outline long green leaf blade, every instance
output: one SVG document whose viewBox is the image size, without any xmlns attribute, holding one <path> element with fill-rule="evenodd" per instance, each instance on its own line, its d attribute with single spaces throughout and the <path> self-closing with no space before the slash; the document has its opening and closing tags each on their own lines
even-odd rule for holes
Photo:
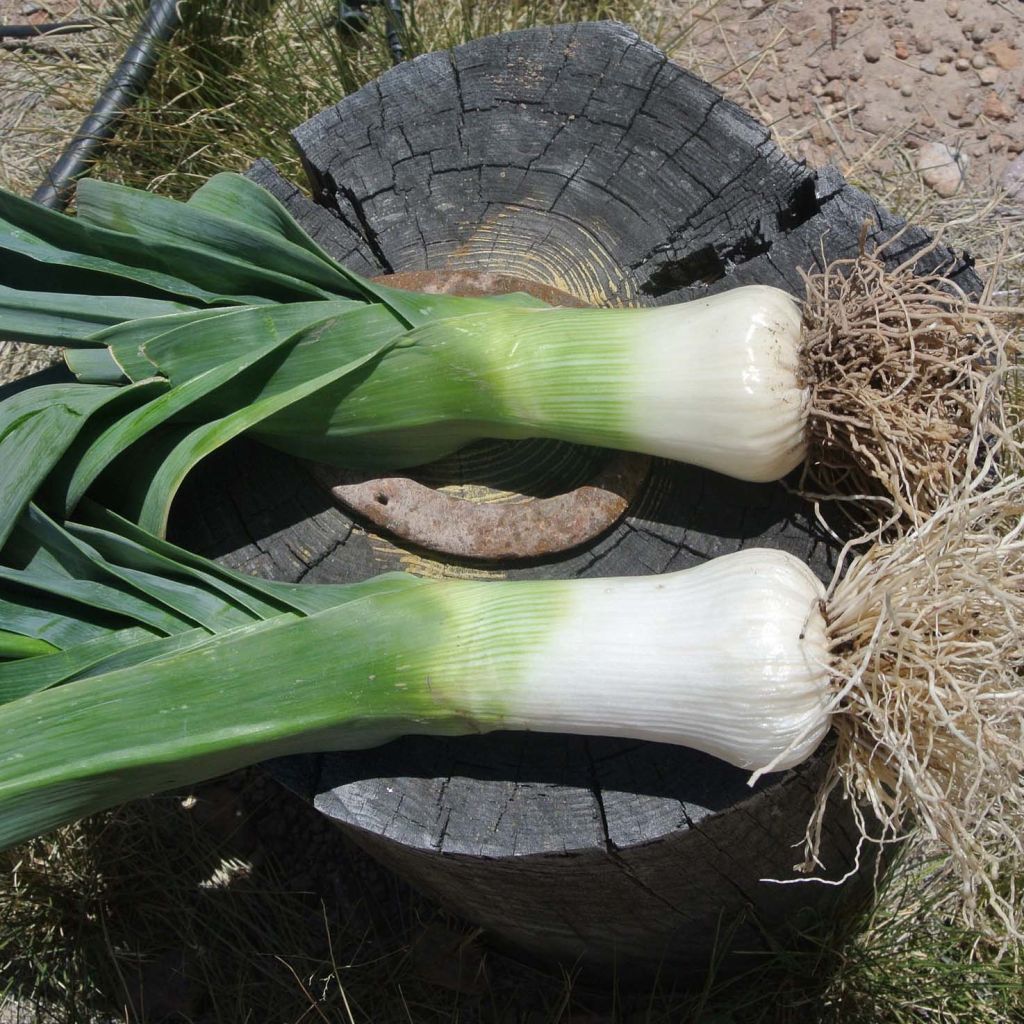
<svg viewBox="0 0 1024 1024">
<path fill-rule="evenodd" d="M 361 298 L 362 292 L 353 286 L 350 276 L 282 236 L 211 212 L 207 209 L 113 183 L 87 178 L 79 183 L 77 194 L 78 217 L 89 224 L 135 236 L 146 248 L 158 245 L 191 249 L 197 256 L 218 264 L 245 280 L 260 280 L 267 285 L 274 284 L 295 297 L 328 298 L 338 294 Z"/>
<path fill-rule="evenodd" d="M 54 645 L 42 640 L 6 630 L 0 628 L 0 659 L 34 659 L 39 656 L 53 653 L 58 650 Z M 0 663 L 0 673 L 5 667 Z"/>
<path fill-rule="evenodd" d="M 75 344 L 99 348 L 103 343 L 91 339 L 96 332 L 121 322 L 189 311 L 191 307 L 179 302 L 128 296 L 84 295 L 19 290 L 0 285 L 0 336 L 6 340 L 16 340 L 63 346 Z"/>
<path fill-rule="evenodd" d="M 0 465 L 3 469 L 5 484 L 0 490 L 0 549 L 2 549 L 15 523 L 52 468 L 67 450 L 92 416 L 109 402 L 128 393 L 131 399 L 141 400 L 155 389 L 144 382 L 129 389 L 110 388 L 97 385 L 75 384 L 45 385 L 17 393 L 0 403 Z"/>
<path fill-rule="evenodd" d="M 20 660 L 0 664 L 0 705 L 70 679 L 84 670 L 108 661 L 112 655 L 128 650 L 136 650 L 154 638 L 153 632 L 141 627 L 132 627 L 100 635 L 83 643 L 56 652 L 54 647 L 42 641 L 31 641 L 40 644 L 46 649 L 44 656 L 34 657 L 22 655 Z M 205 630 L 194 630 L 196 634 L 209 635 Z"/>
<path fill-rule="evenodd" d="M 147 472 L 140 474 L 140 479 L 148 482 L 139 506 L 137 521 L 142 528 L 160 536 L 164 534 L 172 500 L 189 472 L 200 461 L 235 437 L 293 404 L 312 398 L 320 391 L 350 376 L 393 347 L 392 341 L 356 359 L 285 391 L 269 395 L 220 419 L 190 431 L 161 461 L 156 471 L 151 475 Z"/>
</svg>

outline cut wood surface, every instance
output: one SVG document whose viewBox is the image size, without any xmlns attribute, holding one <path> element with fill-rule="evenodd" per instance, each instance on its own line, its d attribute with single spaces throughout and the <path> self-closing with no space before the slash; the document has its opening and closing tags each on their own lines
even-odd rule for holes
<svg viewBox="0 0 1024 1024">
<path fill-rule="evenodd" d="M 869 241 L 889 236 L 900 223 L 828 168 L 815 172 L 783 155 L 764 127 L 619 24 L 601 23 L 538 29 L 485 39 L 405 63 L 300 127 L 293 133 L 309 174 L 312 200 L 262 162 L 249 173 L 278 196 L 327 251 L 364 275 L 445 268 L 503 273 L 554 286 L 596 305 L 661 305 L 755 282 L 801 292 L 799 270 L 856 253 L 864 224 Z M 400 874 L 487 931 L 495 942 L 536 958 L 643 973 L 663 962 L 700 972 L 718 943 L 750 951 L 871 883 L 871 856 L 847 886 L 773 885 L 764 878 L 790 878 L 825 756 L 748 790 L 745 773 L 700 753 L 657 744 L 533 734 L 498 734 L 445 740 L 409 738 L 372 751 L 290 759 L 272 769 Z M 286 580 L 350 582 L 397 568 L 433 575 L 489 575 L 516 578 L 629 575 L 679 570 L 748 545 L 778 547 L 798 555 L 825 581 L 834 569 L 835 545 L 816 525 L 813 511 L 781 485 L 741 484 L 709 472 L 656 460 L 637 499 L 621 522 L 582 549 L 526 563 L 467 565 L 403 545 L 343 513 L 298 463 L 245 441 L 219 454 L 196 472 L 176 504 L 172 538 L 248 572 Z M 587 480 L 595 455 L 548 442 L 478 445 L 445 467 L 452 480 L 540 496 Z M 836 806 L 822 848 L 828 876 L 841 877 L 854 865 L 853 827 L 848 810 Z M 896 259 L 928 239 L 914 228 L 902 235 Z M 969 292 L 978 282 L 962 260 L 950 271 Z"/>
</svg>

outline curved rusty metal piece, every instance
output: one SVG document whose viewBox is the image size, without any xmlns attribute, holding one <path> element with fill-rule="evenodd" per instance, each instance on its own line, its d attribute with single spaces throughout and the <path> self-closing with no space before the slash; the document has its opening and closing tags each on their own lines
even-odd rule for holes
<svg viewBox="0 0 1024 1024">
<path fill-rule="evenodd" d="M 363 478 L 320 464 L 311 467 L 314 476 L 337 500 L 386 531 L 420 548 L 468 559 L 502 560 L 539 558 L 584 544 L 609 528 L 623 515 L 646 477 L 650 464 L 650 457 L 617 452 L 589 483 L 560 495 L 517 502 L 475 502 L 434 489 L 406 476 Z"/>
<path fill-rule="evenodd" d="M 581 307 L 587 305 L 584 301 L 568 292 L 551 285 L 514 276 L 474 270 L 449 269 L 441 271 L 422 270 L 401 272 L 375 278 L 376 282 L 405 290 L 416 291 L 432 294 L 448 294 L 467 297 L 510 294 L 517 292 L 524 292 L 553 306 Z"/>
<path fill-rule="evenodd" d="M 339 503 L 398 538 L 417 547 L 463 559 L 495 561 L 535 559 L 581 546 L 607 530 L 624 514 L 648 474 L 651 458 L 633 453 L 610 453 L 608 461 L 588 483 L 558 496 L 507 501 L 473 501 L 434 488 L 407 476 L 368 477 L 328 465 L 308 463 L 311 474 Z M 395 287 L 431 293 L 475 296 L 526 292 L 552 305 L 581 307 L 585 302 L 555 287 L 517 277 L 469 270 L 403 272 L 375 279 Z"/>
</svg>

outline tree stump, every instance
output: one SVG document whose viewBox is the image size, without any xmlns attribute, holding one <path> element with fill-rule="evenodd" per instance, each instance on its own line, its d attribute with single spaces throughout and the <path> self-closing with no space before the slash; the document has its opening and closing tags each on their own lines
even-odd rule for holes
<svg viewBox="0 0 1024 1024">
<path fill-rule="evenodd" d="M 799 270 L 856 253 L 863 225 L 872 241 L 890 236 L 901 224 L 830 168 L 814 171 L 785 157 L 764 127 L 620 24 L 597 23 L 530 30 L 484 39 L 402 64 L 293 132 L 313 189 L 312 201 L 263 162 L 250 175 L 277 195 L 319 243 L 354 270 L 371 275 L 432 269 L 483 271 L 528 279 L 598 305 L 660 305 L 756 282 L 802 292 Z M 700 753 L 665 745 L 552 735 L 504 733 L 453 739 L 409 738 L 371 751 L 286 759 L 271 768 L 374 855 L 452 910 L 483 927 L 494 943 L 535 959 L 630 975 L 670 967 L 700 973 L 722 951 L 764 950 L 843 898 L 867 892 L 873 865 L 869 853 L 855 872 L 855 840 L 849 810 L 837 802 L 829 814 L 822 855 L 830 878 L 853 875 L 843 887 L 774 884 L 763 880 L 790 878 L 825 756 L 748 789 L 745 773 Z M 579 548 L 523 561 L 469 562 L 410 545 L 336 506 L 303 466 L 253 443 L 240 442 L 199 469 L 177 503 L 171 528 L 178 540 L 250 573 L 298 582 L 356 581 L 397 567 L 437 575 L 552 577 L 646 574 L 676 570 L 752 544 L 788 549 L 826 580 L 834 569 L 835 547 L 816 527 L 811 510 L 780 485 L 745 485 L 702 470 L 655 460 L 621 520 Z M 445 469 L 454 476 L 540 498 L 593 472 L 594 453 L 544 442 L 480 446 Z M 965 290 L 978 285 L 967 263 L 936 252 Z M 928 240 L 912 228 L 899 241 L 899 259 Z M 728 969 L 749 963 L 730 951 Z"/>
</svg>

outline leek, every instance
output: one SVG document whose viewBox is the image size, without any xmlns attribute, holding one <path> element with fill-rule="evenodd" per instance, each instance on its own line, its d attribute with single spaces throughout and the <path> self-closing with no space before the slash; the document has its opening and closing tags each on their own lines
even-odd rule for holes
<svg viewBox="0 0 1024 1024">
<path fill-rule="evenodd" d="M 97 397 L 74 436 L 38 449 L 32 481 L 0 504 L 0 541 L 45 478 L 48 505 L 63 516 L 105 472 L 123 512 L 152 532 L 163 533 L 174 492 L 198 460 L 242 431 L 286 452 L 346 467 L 396 469 L 438 458 L 481 436 L 516 438 L 540 436 L 665 456 L 752 481 L 775 480 L 803 464 L 823 490 L 878 497 L 911 523 L 932 510 L 967 465 L 969 438 L 985 436 L 978 423 L 999 420 L 998 390 L 1008 362 L 985 314 L 941 279 L 916 280 L 908 264 L 889 275 L 873 256 L 809 279 L 804 311 L 784 291 L 756 285 L 670 307 L 647 309 L 550 309 L 524 295 L 474 299 L 403 292 L 362 278 L 329 259 L 270 195 L 240 176 L 222 173 L 201 187 L 186 204 L 90 179 L 79 184 L 78 217 L 70 218 L 8 195 L 0 196 L 0 336 L 68 346 L 68 363 L 85 387 L 105 393 L 128 384 L 147 387 L 113 407 Z M 20 400 L 48 407 L 62 391 L 38 392 Z M 47 271 L 53 291 L 27 291 Z"/>
<path fill-rule="evenodd" d="M 31 505 L 11 534 L 0 585 L 0 844 L 10 844 L 127 799 L 195 782 L 279 754 L 371 746 L 408 733 L 448 735 L 508 728 L 611 735 L 690 745 L 760 775 L 799 764 L 834 730 L 831 766 L 809 829 L 804 868 L 814 868 L 826 796 L 837 785 L 852 799 L 865 837 L 884 842 L 904 835 L 907 812 L 948 849 L 970 892 L 984 894 L 1010 930 L 1017 914 L 999 888 L 999 870 L 1012 862 L 1024 803 L 1024 691 L 1019 682 L 1024 663 L 1024 478 L 1017 474 L 984 490 L 973 481 L 918 528 L 855 556 L 826 589 L 800 561 L 782 551 L 747 549 L 677 573 L 642 578 L 535 581 L 423 580 L 397 573 L 354 585 L 293 585 L 252 579 L 188 553 L 86 502 L 89 523 L 60 526 Z"/>
<path fill-rule="evenodd" d="M 822 604 L 825 588 L 799 560 L 781 551 L 749 549 L 688 570 L 656 577 L 502 582 L 422 579 L 396 574 L 349 586 L 293 586 L 249 580 L 156 540 L 107 514 L 98 517 L 107 527 L 59 526 L 32 507 L 12 538 L 10 556 L 25 567 L 0 572 L 0 588 L 15 585 L 22 597 L 18 627 L 62 648 L 52 653 L 28 650 L 0 667 L 0 846 L 127 799 L 201 780 L 275 755 L 370 746 L 409 733 L 453 734 L 522 729 L 619 736 L 686 744 L 748 769 L 796 765 L 816 747 L 829 727 L 829 658 Z M 90 631 L 72 639 L 56 630 L 54 620 L 70 619 Z M 623 627 L 623 608 L 630 609 L 633 624 Z"/>
</svg>

